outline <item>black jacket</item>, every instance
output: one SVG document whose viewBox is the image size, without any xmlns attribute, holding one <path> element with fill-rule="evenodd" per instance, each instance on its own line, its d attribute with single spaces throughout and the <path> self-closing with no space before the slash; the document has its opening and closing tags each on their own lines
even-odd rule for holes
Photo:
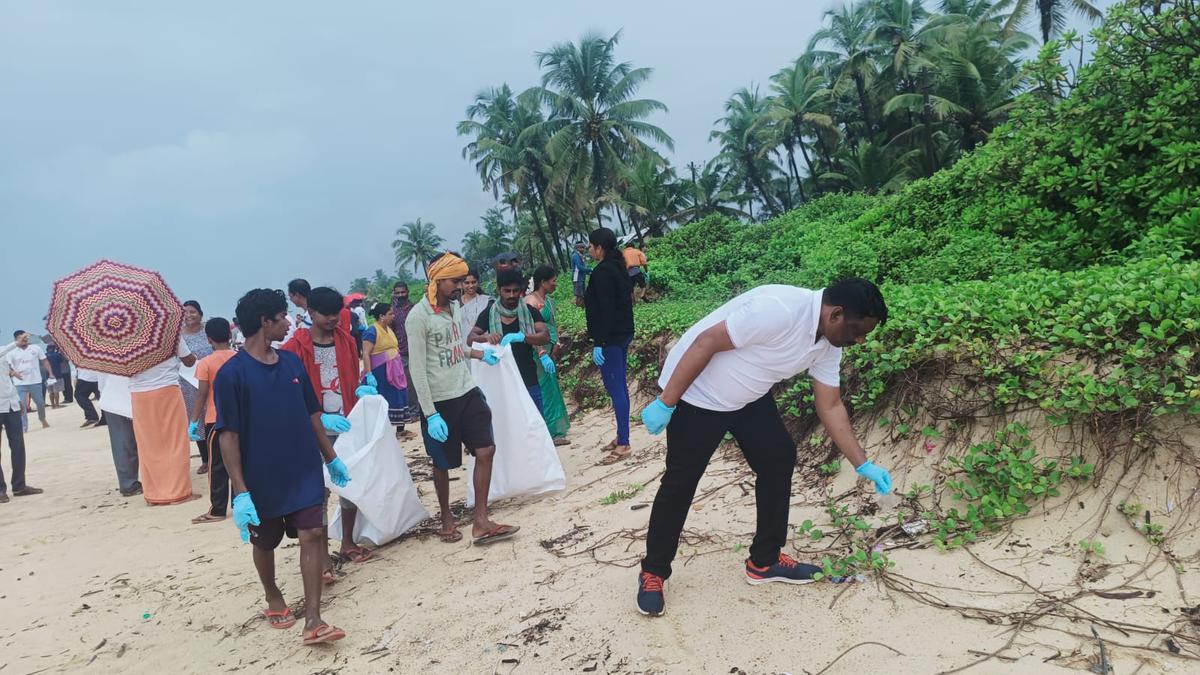
<svg viewBox="0 0 1200 675">
<path fill-rule="evenodd" d="M 588 333 L 595 345 L 601 347 L 621 342 L 633 335 L 634 327 L 632 300 L 633 285 L 623 264 L 618 257 L 604 259 L 593 269 L 585 293 L 585 309 Z"/>
</svg>

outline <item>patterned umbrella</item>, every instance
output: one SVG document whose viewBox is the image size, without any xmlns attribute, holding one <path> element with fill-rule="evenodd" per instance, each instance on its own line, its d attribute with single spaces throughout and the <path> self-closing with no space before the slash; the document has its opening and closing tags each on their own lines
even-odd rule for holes
<svg viewBox="0 0 1200 675">
<path fill-rule="evenodd" d="M 102 260 L 54 283 L 47 328 L 69 360 L 78 367 L 117 375 L 132 376 L 162 362 L 176 353 L 183 316 L 181 303 L 158 273 L 106 260 Z"/>
</svg>

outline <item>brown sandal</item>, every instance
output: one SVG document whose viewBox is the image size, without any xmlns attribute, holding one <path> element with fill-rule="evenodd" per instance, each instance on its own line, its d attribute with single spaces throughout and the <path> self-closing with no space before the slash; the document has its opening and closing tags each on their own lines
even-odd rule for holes
<svg viewBox="0 0 1200 675">
<path fill-rule="evenodd" d="M 628 446 L 623 446 L 629 448 L 626 452 L 622 453 L 615 450 L 615 449 L 610 452 L 603 458 L 597 462 L 597 465 L 606 466 L 620 462 L 628 458 L 632 455 L 632 449 Z"/>
<path fill-rule="evenodd" d="M 615 439 L 601 448 L 601 451 L 605 453 L 613 453 L 618 446 L 618 441 Z"/>
</svg>

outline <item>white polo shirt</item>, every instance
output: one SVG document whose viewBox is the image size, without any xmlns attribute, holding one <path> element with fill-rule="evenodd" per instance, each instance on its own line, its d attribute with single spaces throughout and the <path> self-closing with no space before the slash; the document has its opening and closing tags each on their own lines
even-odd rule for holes
<svg viewBox="0 0 1200 675">
<path fill-rule="evenodd" d="M 148 392 L 171 386 L 178 386 L 179 382 L 181 363 L 180 359 L 193 354 L 181 337 L 178 344 L 176 355 L 169 358 L 161 363 L 131 377 L 129 383 L 129 392 L 134 393 Z"/>
<path fill-rule="evenodd" d="M 783 285 L 764 285 L 751 290 L 729 301 L 705 317 L 686 332 L 667 356 L 659 381 L 659 386 L 665 388 L 680 359 L 701 332 L 724 320 L 735 349 L 715 354 L 709 363 L 683 395 L 682 400 L 699 408 L 720 412 L 736 411 L 766 395 L 775 384 L 807 371 L 814 380 L 835 387 L 840 385 L 839 373 L 841 349 L 833 346 L 824 338 L 816 339 L 823 289 L 813 290 Z"/>
<path fill-rule="evenodd" d="M 41 366 L 41 361 L 46 359 L 45 353 L 41 346 L 34 344 L 29 344 L 25 348 L 17 347 L 7 354 L 7 361 L 10 366 L 20 377 L 12 377 L 15 385 L 29 385 L 40 384 L 43 379 L 43 372 Z"/>
</svg>

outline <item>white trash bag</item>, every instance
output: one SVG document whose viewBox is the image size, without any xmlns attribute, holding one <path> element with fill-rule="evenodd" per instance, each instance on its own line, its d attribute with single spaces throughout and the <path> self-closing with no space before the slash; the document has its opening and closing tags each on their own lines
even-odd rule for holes
<svg viewBox="0 0 1200 675">
<path fill-rule="evenodd" d="M 471 360 L 472 375 L 483 394 L 492 413 L 493 432 L 496 446 L 489 492 L 489 502 L 517 496 L 534 495 L 565 489 L 566 483 L 564 470 L 544 421 L 527 391 L 509 346 L 503 347 L 475 344 L 474 349 L 494 348 L 501 357 L 498 365 L 490 366 L 477 360 Z M 473 482 L 467 477 L 466 507 L 474 507 Z M 467 460 L 468 476 L 473 476 L 475 461 L 469 454 Z"/>
<path fill-rule="evenodd" d="M 348 416 L 352 426 L 350 431 L 340 435 L 335 444 L 335 449 L 347 468 L 352 480 L 344 487 L 333 486 L 325 472 L 326 486 L 335 494 L 353 502 L 358 509 L 353 535 L 353 544 L 360 545 L 366 542 L 379 546 L 388 543 L 430 517 L 420 499 L 406 463 L 404 454 L 388 417 L 388 404 L 384 398 L 378 395 L 361 398 Z M 328 529 L 333 538 L 341 538 L 341 507 L 337 503 Z"/>
</svg>

